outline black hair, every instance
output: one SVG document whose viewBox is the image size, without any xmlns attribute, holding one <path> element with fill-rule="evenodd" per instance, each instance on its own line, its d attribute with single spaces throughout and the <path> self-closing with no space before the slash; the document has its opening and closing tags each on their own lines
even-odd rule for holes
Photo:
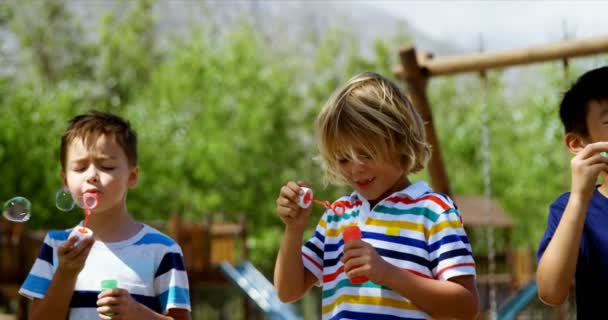
<svg viewBox="0 0 608 320">
<path fill-rule="evenodd" d="M 560 106 L 560 117 L 566 133 L 576 133 L 584 136 L 588 136 L 588 131 L 586 119 L 587 115 L 589 102 L 596 101 L 608 100 L 608 66 L 603 66 L 589 71 L 580 76 L 574 84 L 564 94 Z"/>
</svg>

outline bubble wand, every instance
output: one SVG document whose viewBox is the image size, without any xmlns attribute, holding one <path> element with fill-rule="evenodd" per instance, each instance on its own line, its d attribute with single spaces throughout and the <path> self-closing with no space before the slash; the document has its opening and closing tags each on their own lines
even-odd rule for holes
<svg viewBox="0 0 608 320">
<path fill-rule="evenodd" d="M 328 201 L 322 201 L 314 199 L 312 189 L 305 187 L 301 187 L 302 190 L 298 197 L 298 205 L 302 208 L 309 208 L 313 202 L 323 206 L 327 209 L 333 211 L 336 216 L 342 216 L 346 211 L 346 205 L 342 202 L 337 202 L 331 203 Z M 342 231 L 342 236 L 345 243 L 355 239 L 361 239 L 362 235 L 359 227 L 356 224 L 345 227 Z M 364 276 L 357 276 L 349 279 L 352 284 L 360 284 L 368 281 L 369 279 Z"/>
<path fill-rule="evenodd" d="M 87 229 L 88 221 L 94 209 L 98 206 L 99 202 L 99 194 L 92 192 L 86 192 L 83 196 L 83 206 L 85 210 L 85 219 L 82 226 L 75 228 L 71 235 L 75 235 L 78 239 L 77 244 L 85 237 L 89 237 L 93 235 L 93 231 L 88 228 Z"/>
<path fill-rule="evenodd" d="M 92 210 L 96 208 L 98 206 L 99 198 L 97 193 L 94 193 L 88 192 L 84 194 L 85 217 L 85 219 L 83 223 L 83 227 L 80 229 L 87 229 L 88 220 L 92 213 Z"/>
</svg>

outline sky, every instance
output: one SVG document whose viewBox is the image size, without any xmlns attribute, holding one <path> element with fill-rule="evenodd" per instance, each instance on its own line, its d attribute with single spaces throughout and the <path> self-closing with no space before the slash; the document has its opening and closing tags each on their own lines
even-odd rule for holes
<svg viewBox="0 0 608 320">
<path fill-rule="evenodd" d="M 608 36 L 608 1 L 495 1 L 486 0 L 468 1 L 446 1 L 386 0 L 370 1 L 367 4 L 380 8 L 386 9 L 396 15 L 404 18 L 416 28 L 431 37 L 439 40 L 446 39 L 454 42 L 466 49 L 479 50 L 482 42 L 484 50 L 498 50 L 514 48 L 524 48 L 534 45 L 540 45 L 562 40 L 566 29 L 569 38 Z"/>
</svg>

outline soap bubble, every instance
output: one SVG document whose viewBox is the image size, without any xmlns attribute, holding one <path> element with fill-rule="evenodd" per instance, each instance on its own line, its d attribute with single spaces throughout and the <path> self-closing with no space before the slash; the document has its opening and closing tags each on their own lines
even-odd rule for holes
<svg viewBox="0 0 608 320">
<path fill-rule="evenodd" d="M 12 198 L 4 203 L 2 211 L 2 215 L 8 220 L 14 222 L 25 222 L 29 220 L 31 216 L 31 202 L 27 199 L 23 197 L 18 196 L 13 198 Z"/>
</svg>

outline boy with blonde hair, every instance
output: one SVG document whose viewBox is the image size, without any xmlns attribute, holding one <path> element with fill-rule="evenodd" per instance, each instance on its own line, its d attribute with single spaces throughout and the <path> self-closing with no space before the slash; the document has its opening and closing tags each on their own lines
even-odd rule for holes
<svg viewBox="0 0 608 320">
<path fill-rule="evenodd" d="M 190 319 L 190 308 L 188 281 L 181 249 L 175 241 L 153 228 L 135 220 L 127 210 L 126 199 L 128 189 L 135 187 L 139 172 L 137 158 L 137 137 L 129 122 L 113 114 L 93 111 L 73 118 L 61 141 L 60 155 L 62 168 L 61 175 L 64 185 L 79 204 L 85 193 L 92 194 L 99 201 L 89 218 L 88 226 L 93 232 L 93 237 L 86 237 L 80 241 L 69 230 L 51 231 L 46 235 L 38 256 L 20 291 L 23 296 L 33 299 L 30 319 L 59 320 L 116 319 L 132 320 L 170 319 L 181 320 Z M 101 291 L 101 281 L 110 279 L 118 282 L 118 288 Z"/>
<path fill-rule="evenodd" d="M 411 183 L 407 176 L 423 169 L 430 155 L 430 148 L 426 141 L 424 124 L 408 99 L 395 84 L 380 75 L 368 72 L 356 76 L 332 96 L 317 118 L 318 141 L 324 172 L 329 182 L 350 185 L 355 191 L 338 199 L 346 210 L 339 216 L 330 209 L 324 213 L 313 236 L 302 246 L 302 237 L 312 210 L 299 207 L 297 200 L 306 183 L 290 181 L 282 187 L 277 201 L 277 213 L 286 226 L 275 266 L 274 283 L 279 296 L 285 302 L 298 300 L 315 284 L 323 286 L 322 319 L 423 319 L 432 318 L 475 319 L 480 311 L 475 281 L 475 266 L 468 240 L 457 208 L 448 196 L 433 192 L 425 182 Z M 344 242 L 341 235 L 343 229 L 354 224 L 360 227 L 363 239 Z M 365 277 L 371 281 L 354 285 L 349 279 Z"/>
</svg>

